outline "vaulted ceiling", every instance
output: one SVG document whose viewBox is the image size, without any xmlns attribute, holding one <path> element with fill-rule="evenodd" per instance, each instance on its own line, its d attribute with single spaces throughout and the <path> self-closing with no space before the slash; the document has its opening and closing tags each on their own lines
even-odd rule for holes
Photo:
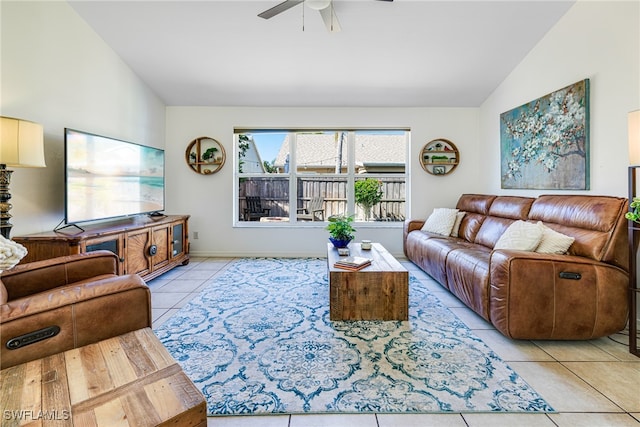
<svg viewBox="0 0 640 427">
<path fill-rule="evenodd" d="M 369 0 L 332 0 L 342 31 L 329 33 L 318 12 L 300 4 L 270 19 L 261 19 L 257 14 L 277 4 L 281 0 L 129 1 L 103 1 L 70 1 L 71 6 L 140 77 L 169 105 L 202 106 L 248 106 L 469 107 L 479 106 L 572 5 L 575 1 L 533 0 L 490 1 L 476 0 L 463 1 L 397 0 L 392 2 Z"/>
</svg>

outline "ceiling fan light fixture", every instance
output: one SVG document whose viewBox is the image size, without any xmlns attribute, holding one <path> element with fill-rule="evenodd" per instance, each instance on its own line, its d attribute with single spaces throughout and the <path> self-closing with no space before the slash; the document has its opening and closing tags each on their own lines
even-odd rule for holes
<svg viewBox="0 0 640 427">
<path fill-rule="evenodd" d="M 305 0 L 305 4 L 310 8 L 316 10 L 321 10 L 326 8 L 330 6 L 331 0 Z"/>
</svg>

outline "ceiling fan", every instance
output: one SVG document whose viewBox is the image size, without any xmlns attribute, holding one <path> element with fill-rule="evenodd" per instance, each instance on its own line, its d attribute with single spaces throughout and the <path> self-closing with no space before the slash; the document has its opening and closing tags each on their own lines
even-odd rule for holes
<svg viewBox="0 0 640 427">
<path fill-rule="evenodd" d="M 315 10 L 318 10 L 327 28 L 331 32 L 337 32 L 342 31 L 333 7 L 333 0 L 286 0 L 273 7 L 257 15 L 265 19 L 269 19 L 301 3 L 305 3 L 309 7 Z M 377 0 L 382 1 L 392 2 L 394 0 Z"/>
</svg>

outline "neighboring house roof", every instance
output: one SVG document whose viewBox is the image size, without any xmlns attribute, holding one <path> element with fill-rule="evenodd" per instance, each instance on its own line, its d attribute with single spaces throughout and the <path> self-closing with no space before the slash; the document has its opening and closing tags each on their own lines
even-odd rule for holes
<svg viewBox="0 0 640 427">
<path fill-rule="evenodd" d="M 405 135 L 369 134 L 356 134 L 355 165 L 360 168 L 368 166 L 380 167 L 404 170 L 406 159 L 406 148 Z M 338 157 L 338 149 L 340 142 L 340 132 L 336 133 L 298 134 L 298 143 L 296 148 L 297 164 L 299 170 L 307 168 L 311 170 L 335 168 Z M 287 160 L 290 143 L 290 135 L 286 135 L 274 163 L 276 167 L 283 168 Z M 341 165 L 344 169 L 347 165 L 347 145 L 345 134 L 342 149 L 342 156 Z"/>
</svg>

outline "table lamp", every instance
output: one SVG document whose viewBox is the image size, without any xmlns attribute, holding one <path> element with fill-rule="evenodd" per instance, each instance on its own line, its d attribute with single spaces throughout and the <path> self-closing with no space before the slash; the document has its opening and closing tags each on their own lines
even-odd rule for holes
<svg viewBox="0 0 640 427">
<path fill-rule="evenodd" d="M 45 167 L 43 136 L 43 127 L 39 124 L 29 121 L 13 118 L 0 116 L 0 234 L 9 240 L 12 225 L 9 221 L 11 217 L 9 211 L 12 206 L 9 202 L 10 199 L 9 187 L 12 171 L 6 167 Z"/>
</svg>

